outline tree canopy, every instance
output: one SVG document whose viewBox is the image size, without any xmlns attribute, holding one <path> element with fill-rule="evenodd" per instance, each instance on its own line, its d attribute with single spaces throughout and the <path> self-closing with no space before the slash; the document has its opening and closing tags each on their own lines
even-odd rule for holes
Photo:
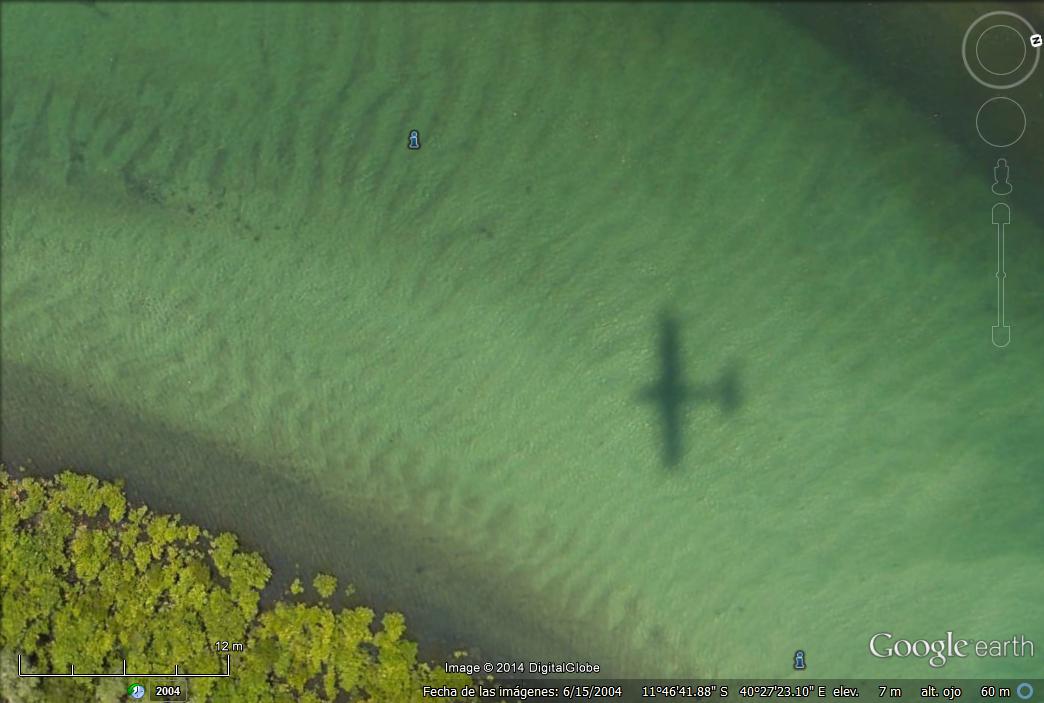
<svg viewBox="0 0 1044 703">
<path fill-rule="evenodd" d="M 232 677 L 189 679 L 190 700 L 253 703 L 344 701 L 421 701 L 423 686 L 462 688 L 473 683 L 469 677 L 417 661 L 417 645 L 405 637 L 404 617 L 388 612 L 379 619 L 366 607 L 333 609 L 327 601 L 337 591 L 337 579 L 320 573 L 311 581 L 319 602 L 280 601 L 261 608 L 260 595 L 272 572 L 259 554 L 241 550 L 235 534 L 213 534 L 194 525 L 183 524 L 179 516 L 154 513 L 144 506 L 129 506 L 121 486 L 69 471 L 49 479 L 15 476 L 0 465 L 0 700 L 15 703 L 58 700 L 68 703 L 118 700 L 129 678 L 18 678 L 14 653 L 22 653 L 23 671 L 65 673 L 74 665 L 79 672 L 120 673 L 125 658 L 128 672 L 168 672 L 176 662 L 183 673 L 222 672 L 226 654 L 233 658 Z M 305 590 L 295 581 L 295 594 Z"/>
</svg>

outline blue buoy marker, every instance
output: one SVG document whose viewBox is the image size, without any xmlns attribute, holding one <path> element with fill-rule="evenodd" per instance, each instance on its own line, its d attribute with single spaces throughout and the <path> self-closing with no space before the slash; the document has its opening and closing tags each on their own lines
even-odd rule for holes
<svg viewBox="0 0 1044 703">
<path fill-rule="evenodd" d="M 794 662 L 793 666 L 795 670 L 803 670 L 806 668 L 805 657 L 805 652 L 802 650 L 796 650 L 794 654 Z"/>
<path fill-rule="evenodd" d="M 412 150 L 419 150 L 421 147 L 419 139 L 419 132 L 416 130 L 410 130 L 409 135 L 408 148 Z"/>
</svg>

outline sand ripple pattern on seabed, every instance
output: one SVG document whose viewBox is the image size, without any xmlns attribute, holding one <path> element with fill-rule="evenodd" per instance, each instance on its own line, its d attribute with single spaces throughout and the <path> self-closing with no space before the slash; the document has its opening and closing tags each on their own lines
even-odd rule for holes
<svg viewBox="0 0 1044 703">
<path fill-rule="evenodd" d="M 1041 531 L 1011 529 L 1042 499 L 1033 400 L 1016 390 L 1040 383 L 1041 326 L 1029 324 L 1001 367 L 968 317 L 990 318 L 976 238 L 933 234 L 961 230 L 969 214 L 960 206 L 925 217 L 917 197 L 945 177 L 954 202 L 974 202 L 981 182 L 951 177 L 964 157 L 957 149 L 887 139 L 888 127 L 909 124 L 903 106 L 879 99 L 825 52 L 755 8 L 730 5 L 654 7 L 519 4 L 487 6 L 361 3 L 315 7 L 266 4 L 131 7 L 37 6 L 31 12 L 55 22 L 29 49 L 8 33 L 25 24 L 28 6 L 4 7 L 3 156 L 3 360 L 65 381 L 91 396 L 307 481 L 343 510 L 373 517 L 375 529 L 430 534 L 416 549 L 483 572 L 471 591 L 448 597 L 457 613 L 475 619 L 475 639 L 540 655 L 539 639 L 512 644 L 507 613 L 526 612 L 560 648 L 629 673 L 736 674 L 789 648 L 795 632 L 836 646 L 821 670 L 849 674 L 859 660 L 844 635 L 896 614 L 930 626 L 949 607 L 973 625 L 1011 619 L 1026 592 L 990 593 L 994 608 L 974 607 L 990 581 L 967 582 L 980 559 L 1041 584 L 1039 568 L 1018 559 L 1042 547 Z M 682 323 L 687 369 L 697 382 L 736 364 L 745 400 L 733 418 L 699 406 L 686 423 L 689 454 L 675 472 L 660 466 L 657 420 L 635 397 L 656 372 L 656 318 L 666 308 Z M 930 572 L 946 598 L 926 615 L 911 603 L 911 589 Z M 938 539 L 927 535 L 975 494 L 974 520 Z M 1010 530 L 1004 548 L 991 553 L 968 546 L 969 534 Z M 1040 281 L 1040 248 L 1024 254 L 1023 279 Z M 406 132 L 421 129 L 422 151 L 406 151 Z M 895 578 L 908 585 L 877 596 Z"/>
</svg>

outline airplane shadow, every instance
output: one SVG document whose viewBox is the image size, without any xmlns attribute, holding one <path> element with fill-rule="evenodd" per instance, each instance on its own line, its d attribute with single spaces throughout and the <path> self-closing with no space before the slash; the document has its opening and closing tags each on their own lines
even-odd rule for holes
<svg viewBox="0 0 1044 703">
<path fill-rule="evenodd" d="M 658 339 L 659 373 L 658 379 L 640 393 L 639 400 L 653 404 L 659 413 L 662 429 L 662 454 L 664 467 L 671 468 L 679 465 L 685 454 L 684 433 L 689 407 L 702 403 L 716 404 L 724 415 L 730 415 L 738 411 L 743 402 L 743 392 L 740 380 L 738 363 L 730 362 L 716 380 L 700 384 L 691 384 L 687 381 L 683 362 L 678 321 L 668 313 L 663 313 L 660 318 Z"/>
</svg>

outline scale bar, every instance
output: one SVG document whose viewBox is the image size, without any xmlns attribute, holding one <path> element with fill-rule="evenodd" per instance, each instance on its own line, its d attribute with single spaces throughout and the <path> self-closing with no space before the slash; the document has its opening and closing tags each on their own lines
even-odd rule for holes
<svg viewBox="0 0 1044 703">
<path fill-rule="evenodd" d="M 23 672 L 21 668 L 21 655 L 20 652 L 17 656 L 17 673 L 19 677 L 46 678 L 74 677 L 91 678 L 175 678 L 218 678 L 231 677 L 231 656 L 226 653 L 225 660 L 224 673 L 212 674 L 191 674 L 179 673 L 179 666 L 175 663 L 174 674 L 131 674 L 127 673 L 126 659 L 123 659 L 123 673 L 89 674 L 75 673 L 74 665 L 70 665 L 70 673 L 64 674 L 38 674 Z"/>
</svg>

